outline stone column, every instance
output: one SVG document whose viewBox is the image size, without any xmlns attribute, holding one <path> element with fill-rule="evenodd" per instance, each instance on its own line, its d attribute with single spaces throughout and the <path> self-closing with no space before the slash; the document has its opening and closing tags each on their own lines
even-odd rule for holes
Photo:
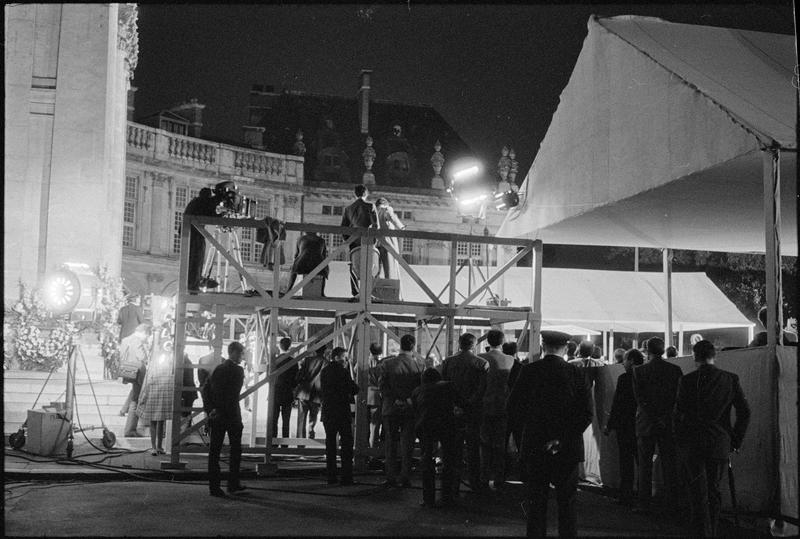
<svg viewBox="0 0 800 539">
<path fill-rule="evenodd" d="M 156 255 L 166 255 L 170 254 L 170 242 L 172 237 L 173 213 L 169 210 L 170 202 L 169 192 L 173 182 L 173 178 L 166 174 L 150 172 L 152 188 L 152 208 L 151 225 L 150 246 L 149 253 Z"/>
</svg>

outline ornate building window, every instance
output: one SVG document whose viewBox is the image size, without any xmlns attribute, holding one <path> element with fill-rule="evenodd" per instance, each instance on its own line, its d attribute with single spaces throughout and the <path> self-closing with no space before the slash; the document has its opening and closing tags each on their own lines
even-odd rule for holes
<svg viewBox="0 0 800 539">
<path fill-rule="evenodd" d="M 344 208 L 343 206 L 339 206 L 323 205 L 322 208 L 322 215 L 329 215 L 340 216 L 343 214 Z"/>
<path fill-rule="evenodd" d="M 414 263 L 413 258 L 413 254 L 414 242 L 413 238 L 400 238 L 401 255 L 402 255 L 404 260 L 410 264 Z"/>
<path fill-rule="evenodd" d="M 476 260 L 480 260 L 481 256 L 481 250 L 482 244 L 477 243 L 459 242 L 457 244 L 457 259 L 458 263 L 465 261 L 469 258 Z"/>
<path fill-rule="evenodd" d="M 176 187 L 174 195 L 174 214 L 173 241 L 172 250 L 173 254 L 180 254 L 181 232 L 183 213 L 189 199 L 195 198 L 198 194 L 198 190 L 194 189 L 188 191 L 186 187 Z M 187 197 L 187 191 L 188 193 L 188 200 Z"/>
<path fill-rule="evenodd" d="M 139 178 L 135 177 L 127 176 L 125 186 L 124 206 L 123 211 L 123 228 L 122 243 L 123 247 L 128 247 L 135 248 L 135 243 L 136 221 L 138 204 Z"/>
</svg>

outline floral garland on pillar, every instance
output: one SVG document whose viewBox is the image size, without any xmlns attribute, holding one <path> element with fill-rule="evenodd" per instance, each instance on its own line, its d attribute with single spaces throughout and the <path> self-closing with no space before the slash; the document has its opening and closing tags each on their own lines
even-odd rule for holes
<svg viewBox="0 0 800 539">
<path fill-rule="evenodd" d="M 125 305 L 126 301 L 121 278 L 111 276 L 107 266 L 97 266 L 94 270 L 99 285 L 96 291 L 94 324 L 98 340 L 101 346 L 101 354 L 104 360 L 104 372 L 107 379 L 116 378 L 118 372 L 120 359 L 119 348 L 120 343 L 119 334 L 120 329 L 117 322 L 120 309 Z"/>
</svg>

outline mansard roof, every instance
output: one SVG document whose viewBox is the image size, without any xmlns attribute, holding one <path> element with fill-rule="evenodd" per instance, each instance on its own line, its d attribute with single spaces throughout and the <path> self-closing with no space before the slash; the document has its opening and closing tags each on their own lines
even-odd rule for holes
<svg viewBox="0 0 800 539">
<path fill-rule="evenodd" d="M 325 119 L 330 117 L 341 144 L 341 149 L 346 157 L 345 162 L 352 183 L 360 183 L 365 169 L 362 154 L 366 146 L 366 137 L 360 130 L 358 98 L 291 91 L 262 93 L 257 99 L 258 104 L 250 107 L 260 109 L 261 120 L 250 125 L 265 127 L 264 144 L 267 151 L 292 154 L 297 130 L 301 129 L 304 135 L 306 180 L 327 181 L 314 176 L 319 148 L 318 133 L 325 125 Z M 384 170 L 387 156 L 387 140 L 394 124 L 400 124 L 411 149 L 412 162 L 406 187 L 430 187 L 434 175 L 430 161 L 437 139 L 442 143 L 442 152 L 447 160 L 475 154 L 468 145 L 445 119 L 430 105 L 371 99 L 369 105 L 369 133 L 374 141 L 373 147 L 377 154 L 372 170 L 378 185 L 388 185 L 388 178 Z"/>
</svg>

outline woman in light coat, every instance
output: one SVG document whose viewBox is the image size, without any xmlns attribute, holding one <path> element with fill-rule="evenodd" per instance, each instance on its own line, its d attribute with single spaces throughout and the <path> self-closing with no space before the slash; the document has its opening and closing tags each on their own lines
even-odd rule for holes
<svg viewBox="0 0 800 539">
<path fill-rule="evenodd" d="M 399 219 L 386 198 L 380 197 L 376 202 L 376 206 L 379 224 L 379 229 L 398 230 L 404 230 L 406 227 Z M 392 257 L 383 245 L 379 245 L 379 258 L 384 278 L 389 279 L 399 279 L 399 262 L 393 257 Z M 395 237 L 385 237 L 386 241 L 391 245 L 398 254 L 400 253 L 399 242 L 399 238 Z"/>
</svg>

